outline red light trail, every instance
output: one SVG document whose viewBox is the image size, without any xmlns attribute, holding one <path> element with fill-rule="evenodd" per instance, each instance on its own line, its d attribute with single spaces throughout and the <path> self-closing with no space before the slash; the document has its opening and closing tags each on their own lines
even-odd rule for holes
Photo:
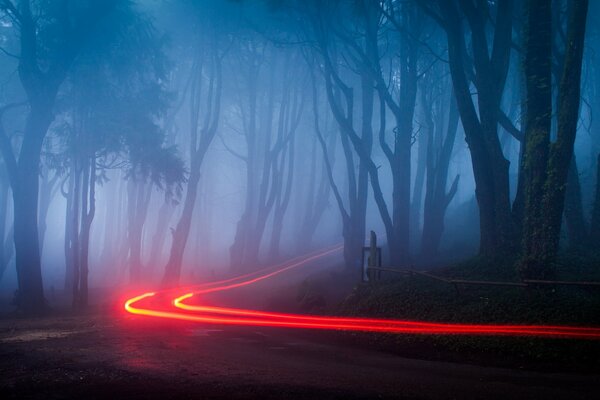
<svg viewBox="0 0 600 400">
<path fill-rule="evenodd" d="M 234 289 L 253 284 L 306 264 L 339 251 L 342 246 L 337 246 L 325 250 L 294 259 L 277 267 L 264 268 L 258 271 L 229 279 L 209 283 L 185 289 L 179 289 L 179 294 L 158 308 L 153 307 L 158 294 L 166 295 L 168 291 L 158 292 L 150 292 L 131 298 L 125 302 L 124 307 L 127 312 L 138 315 L 211 324 L 311 329 L 391 333 L 399 334 L 456 335 L 519 336 L 556 337 L 579 339 L 600 339 L 600 328 L 540 325 L 472 324 L 442 323 L 402 320 L 316 316 L 280 313 L 254 310 L 188 304 L 186 300 L 197 299 L 199 295 Z"/>
</svg>

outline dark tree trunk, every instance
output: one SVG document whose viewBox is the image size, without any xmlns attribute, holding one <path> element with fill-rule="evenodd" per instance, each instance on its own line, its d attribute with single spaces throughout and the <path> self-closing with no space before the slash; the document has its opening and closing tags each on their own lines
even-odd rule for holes
<svg viewBox="0 0 600 400">
<path fill-rule="evenodd" d="M 256 216 L 258 194 L 259 162 L 257 155 L 258 149 L 257 137 L 258 91 L 257 83 L 260 71 L 260 67 L 254 59 L 248 66 L 248 70 L 244 70 L 244 78 L 247 85 L 247 120 L 245 123 L 244 135 L 247 147 L 247 151 L 246 155 L 243 159 L 246 165 L 246 190 L 245 195 L 244 210 L 237 224 L 234 240 L 229 250 L 230 254 L 230 266 L 237 269 L 244 268 L 249 264 L 247 254 L 248 242 L 251 236 L 250 231 L 255 224 Z M 251 57 L 256 54 L 249 53 Z"/>
<path fill-rule="evenodd" d="M 569 170 L 573 154 L 579 116 L 582 65 L 588 6 L 588 0 L 582 0 L 572 3 L 568 24 L 567 45 L 564 68 L 559 87 L 557 137 L 556 141 L 551 144 L 548 165 L 548 178 L 544 200 L 547 231 L 548 248 L 550 249 L 550 256 L 554 257 L 558 251 L 561 223 L 564 209 L 565 189 Z"/>
<path fill-rule="evenodd" d="M 26 94 L 30 109 L 27 118 L 18 159 L 14 153 L 7 138 L 2 138 L 0 143 L 5 160 L 9 166 L 14 203 L 14 232 L 17 278 L 19 288 L 17 301 L 20 309 L 27 313 L 41 313 L 45 308 L 45 303 L 41 269 L 38 216 L 39 178 L 42 145 L 48 129 L 54 117 L 53 110 L 58 91 L 68 72 L 95 23 L 114 7 L 115 2 L 100 2 L 82 11 L 80 23 L 72 25 L 68 13 L 59 13 L 60 17 L 49 22 L 49 29 L 57 34 L 54 39 L 58 41 L 57 51 L 44 58 L 43 67 L 39 59 L 39 44 L 38 35 L 40 29 L 37 18 L 33 16 L 30 1 L 20 1 L 17 8 L 12 6 L 10 11 L 16 21 L 15 25 L 19 30 L 20 53 L 18 71 L 21 84 Z"/>
<path fill-rule="evenodd" d="M 415 110 L 417 91 L 417 70 L 418 46 L 409 35 L 419 36 L 414 32 L 418 29 L 413 25 L 418 24 L 418 19 L 414 14 L 416 10 L 408 10 L 406 15 L 412 25 L 411 35 L 401 34 L 401 44 L 400 60 L 401 64 L 400 75 L 401 84 L 398 105 L 400 112 L 396 112 L 396 139 L 394 143 L 394 159 L 392 163 L 393 187 L 392 204 L 393 216 L 393 240 L 389 242 L 390 250 L 390 260 L 392 265 L 399 266 L 406 265 L 410 258 L 410 206 L 411 172 L 411 153 L 413 130 L 413 121 Z"/>
<path fill-rule="evenodd" d="M 9 181 L 5 171 L 0 171 L 0 280 L 1 280 L 7 268 L 9 263 L 13 256 L 14 251 L 13 238 L 14 235 L 12 223 L 10 229 L 7 229 L 8 221 L 7 217 L 9 210 L 8 211 L 9 195 Z"/>
<path fill-rule="evenodd" d="M 410 222 L 411 232 L 418 232 L 422 225 L 422 219 L 423 215 L 422 211 L 423 205 L 423 194 L 426 190 L 427 153 L 429 145 L 428 140 L 428 135 L 421 133 L 418 138 L 418 147 L 414 185 L 411 206 L 411 217 Z"/>
<path fill-rule="evenodd" d="M 512 18 L 512 0 L 498 2 L 496 13 L 493 45 L 488 44 L 486 28 L 489 3 L 479 1 L 476 6 L 468 2 L 460 2 L 460 8 L 471 30 L 473 57 L 473 65 L 476 71 L 474 82 L 478 92 L 477 96 L 478 108 L 473 102 L 467 73 L 471 67 L 466 65 L 466 46 L 462 18 L 456 5 L 452 2 L 440 0 L 438 2 L 441 10 L 448 41 L 449 65 L 458 108 L 471 155 L 480 220 L 480 254 L 484 256 L 501 257 L 514 255 L 515 244 L 515 232 L 510 203 L 508 171 L 509 164 L 502 152 L 498 136 L 498 130 L 500 102 L 506 81 L 511 48 Z"/>
<path fill-rule="evenodd" d="M 568 23 L 567 45 L 562 76 L 558 90 L 558 121 L 556 142 L 550 143 L 550 121 L 552 112 L 551 69 L 552 23 L 551 0 L 529 0 L 528 5 L 528 28 L 525 38 L 526 63 L 525 68 L 528 81 L 527 136 L 525 159 L 525 170 L 526 174 L 525 215 L 523 227 L 523 254 L 520 267 L 523 276 L 544 278 L 553 274 L 552 264 L 558 251 L 561 225 L 565 203 L 566 183 L 571 166 L 579 112 L 582 58 L 588 5 L 588 0 L 572 2 Z"/>
<path fill-rule="evenodd" d="M 248 99 L 240 106 L 245 109 L 244 136 L 246 141 L 247 153 L 243 158 L 246 163 L 246 199 L 242 216 L 238 223 L 234 242 L 230 248 L 230 263 L 233 268 L 252 269 L 259 265 L 259 254 L 266 225 L 276 202 L 284 187 L 284 168 L 280 161 L 287 150 L 299 124 L 303 108 L 302 82 L 298 81 L 296 85 L 284 85 L 281 89 L 281 102 L 277 104 L 277 81 L 273 75 L 276 69 L 272 68 L 266 92 L 261 91 L 256 81 L 260 76 L 260 62 L 261 52 L 249 51 L 248 55 L 254 60 L 244 77 Z M 290 76 L 294 73 L 293 64 L 297 59 L 297 55 L 290 55 L 283 63 L 281 82 L 291 82 Z M 272 133 L 274 119 L 277 123 L 276 135 Z M 265 101 L 259 103 L 260 97 L 264 97 Z M 278 230 L 276 217 L 274 229 Z M 259 115 L 258 120 L 253 114 Z"/>
<path fill-rule="evenodd" d="M 44 311 L 46 306 L 42 280 L 38 225 L 38 200 L 40 156 L 44 137 L 53 118 L 52 111 L 53 100 L 42 105 L 32 104 L 30 113 L 27 120 L 24 137 L 18 161 L 17 179 L 13 183 L 14 223 L 15 229 L 14 234 L 18 287 L 19 285 L 18 305 L 25 313 L 39 313 Z"/>
<path fill-rule="evenodd" d="M 309 187 L 305 202 L 306 208 L 302 218 L 296 241 L 297 245 L 297 253 L 305 252 L 310 249 L 312 240 L 328 204 L 331 189 L 329 183 L 327 175 L 327 168 L 324 161 L 320 168 L 320 178 L 317 180 L 317 139 L 313 143 L 311 154 L 312 154 L 311 170 L 308 183 Z M 335 144 L 335 140 L 337 136 L 332 134 L 328 139 L 329 141 L 328 148 L 333 148 Z"/>
<path fill-rule="evenodd" d="M 132 178 L 128 192 L 129 211 L 131 214 L 129 217 L 128 237 L 129 253 L 130 283 L 139 283 L 142 278 L 143 267 L 142 254 L 142 247 L 144 228 L 152 192 L 152 183 L 146 182 L 143 176 L 138 178 Z"/>
<path fill-rule="evenodd" d="M 524 36 L 525 46 L 525 74 L 527 86 L 526 142 L 523 163 L 523 181 L 525 190 L 524 199 L 523 242 L 523 259 L 521 267 L 522 271 L 525 275 L 539 275 L 543 272 L 536 270 L 545 266 L 535 264 L 546 263 L 549 259 L 537 260 L 545 250 L 543 226 L 545 211 L 542 202 L 547 175 L 552 108 L 551 46 L 552 40 L 552 13 L 551 0 L 529 0 L 527 4 L 525 32 Z"/>
<path fill-rule="evenodd" d="M 119 263 L 119 247 L 117 243 L 127 242 L 119 237 L 127 230 L 122 228 L 122 210 L 124 201 L 122 188 L 124 184 L 124 179 L 116 179 L 116 183 L 114 188 L 110 195 L 113 200 L 108 203 L 106 209 L 103 224 L 104 228 L 102 249 L 100 259 L 102 265 L 106 265 Z"/>
<path fill-rule="evenodd" d="M 76 225 L 74 225 L 73 220 L 75 211 L 74 206 L 75 181 L 76 177 L 74 157 L 71 161 L 71 168 L 68 180 L 68 186 L 67 191 L 62 193 L 66 199 L 66 203 L 64 233 L 64 248 L 65 268 L 64 287 L 65 291 L 72 290 L 73 284 L 73 264 L 74 260 L 73 255 L 73 249 L 74 229 Z"/>
<path fill-rule="evenodd" d="M 95 216 L 96 205 L 95 200 L 96 170 L 96 160 L 95 155 L 89 160 L 89 171 L 85 172 L 90 175 L 87 181 L 87 194 L 85 191 L 83 195 L 87 195 L 87 206 L 82 210 L 83 217 L 81 247 L 81 254 L 80 252 L 81 262 L 80 291 L 80 307 L 88 307 L 88 299 L 89 293 L 88 286 L 90 234 L 92 223 Z"/>
<path fill-rule="evenodd" d="M 573 155 L 567 178 L 567 182 L 564 213 L 569 246 L 573 248 L 583 248 L 588 246 L 588 230 L 584 215 L 582 204 L 582 195 L 578 169 L 575 155 Z"/>
<path fill-rule="evenodd" d="M 150 259 L 151 263 L 150 267 L 154 270 L 155 264 L 158 263 L 161 258 L 167 235 L 169 225 L 176 207 L 172 194 L 166 192 L 164 201 L 159 210 L 155 231 L 152 237 L 150 255 Z"/>
<path fill-rule="evenodd" d="M 382 196 L 375 167 L 371 159 L 372 141 L 372 131 L 371 124 L 374 92 L 372 82 L 369 74 L 362 74 L 361 79 L 362 105 L 362 129 L 360 137 L 356 132 L 353 126 L 354 100 L 353 90 L 342 82 L 331 64 L 331 61 L 327 58 L 327 70 L 325 78 L 328 103 L 340 128 L 342 146 L 345 158 L 347 175 L 349 180 L 348 193 L 349 212 L 343 212 L 344 261 L 346 265 L 358 279 L 362 277 L 361 263 L 362 249 L 365 241 L 366 221 L 366 209 L 367 205 L 369 176 L 376 181 L 372 186 L 379 201 L 380 211 L 388 211 L 382 207 Z M 336 84 L 336 88 L 343 93 L 346 105 L 346 110 L 342 109 L 340 98 L 334 90 L 334 80 Z M 358 155 L 358 168 L 355 163 L 353 149 Z M 387 229 L 389 230 L 391 225 L 388 215 Z M 338 203 L 343 208 L 343 204 L 338 199 Z"/>
<path fill-rule="evenodd" d="M 76 211 L 79 215 L 79 232 L 78 232 L 74 257 L 77 258 L 75 271 L 76 275 L 73 281 L 74 288 L 73 299 L 73 304 L 76 309 L 85 309 L 88 305 L 89 290 L 88 289 L 90 232 L 95 213 L 96 160 L 95 155 L 91 157 L 86 157 L 82 163 L 82 183 L 79 192 L 74 194 L 80 199 L 80 209 Z"/>
<path fill-rule="evenodd" d="M 416 104 L 418 73 L 419 46 L 423 20 L 421 10 L 412 2 L 399 3 L 399 10 L 385 16 L 398 30 L 400 46 L 399 57 L 399 96 L 395 99 L 390 88 L 398 85 L 385 82 L 380 64 L 379 43 L 379 23 L 381 6 L 369 1 L 363 3 L 367 14 L 365 59 L 369 60 L 367 66 L 378 92 L 380 101 L 380 123 L 379 142 L 390 165 L 393 185 L 392 194 L 391 216 L 381 193 L 377 176 L 377 168 L 373 165 L 368 166 L 376 202 L 386 229 L 391 264 L 397 266 L 406 265 L 410 259 L 411 181 L 411 153 L 413 133 L 413 122 Z M 395 118 L 394 140 L 391 146 L 386 142 L 385 125 L 386 104 L 389 107 Z M 415 186 L 415 191 L 420 203 L 419 189 Z M 400 14 L 398 21 L 393 15 L 397 12 Z M 391 3 L 387 6 L 393 9 L 397 6 Z"/>
<path fill-rule="evenodd" d="M 203 63 L 202 54 L 198 54 L 191 72 L 193 76 L 190 94 L 190 114 L 191 118 L 190 137 L 190 174 L 181 217 L 174 231 L 169 259 L 165 268 L 163 279 L 163 285 L 177 285 L 180 279 L 182 262 L 189 235 L 197 194 L 203 160 L 215 135 L 219 124 L 222 87 L 222 79 L 221 56 L 216 49 L 212 48 L 208 56 L 208 68 Z M 204 74 L 209 74 L 208 91 L 205 99 L 200 98 Z M 201 122 L 201 110 L 203 106 L 207 109 Z"/>
<path fill-rule="evenodd" d="M 271 235 L 269 254 L 269 259 L 275 262 L 280 258 L 280 245 L 284 218 L 290 201 L 294 175 L 295 147 L 295 140 L 293 137 L 287 151 L 287 177 L 285 181 L 285 189 L 278 192 L 275 204 L 275 209 L 273 217 L 273 223 Z M 283 172 L 286 159 L 284 152 L 284 157 L 282 157 L 280 169 Z"/>
<path fill-rule="evenodd" d="M 458 128 L 459 117 L 453 93 L 450 101 L 447 130 L 442 143 L 442 147 L 438 156 L 434 157 L 433 150 L 434 142 L 433 137 L 428 141 L 427 188 L 424 207 L 424 216 L 423 231 L 421 245 L 421 254 L 424 259 L 430 259 L 436 255 L 438 251 L 444 229 L 444 220 L 447 208 L 457 192 L 459 176 L 456 176 L 452 183 L 448 192 L 446 190 L 448 175 L 448 171 Z"/>
<path fill-rule="evenodd" d="M 349 134 L 356 140 L 356 134 L 353 130 L 351 117 L 353 109 L 353 95 L 351 90 L 339 80 L 340 89 L 344 94 L 347 106 L 346 115 L 341 109 L 338 90 L 335 94 L 331 79 L 334 74 L 328 56 L 324 54 L 324 58 L 327 62 L 328 67 L 325 76 L 325 89 L 327 101 L 335 117 L 339 127 L 348 183 L 347 197 L 348 201 L 348 208 L 344 203 L 341 192 L 337 185 L 333 176 L 332 161 L 328 147 L 320 128 L 320 107 L 316 79 L 311 72 L 312 103 L 313 119 L 315 132 L 323 153 L 323 158 L 328 181 L 335 198 L 342 220 L 342 231 L 344 246 L 343 255 L 346 268 L 359 280 L 362 279 L 361 257 L 365 239 L 366 200 L 368 191 L 368 172 L 363 162 L 358 164 L 359 176 L 358 181 L 356 175 L 356 167 L 349 138 Z M 362 151 L 370 151 L 370 147 L 357 146 Z M 361 160 L 366 158 L 361 155 Z"/>
<path fill-rule="evenodd" d="M 186 245 L 188 239 L 196 201 L 198 185 L 200 177 L 200 167 L 193 163 L 193 168 L 188 181 L 186 195 L 180 219 L 173 233 L 172 245 L 163 280 L 163 285 L 178 285 L 181 272 L 181 266 Z M 201 164 L 202 160 L 197 161 Z"/>
<path fill-rule="evenodd" d="M 49 171 L 45 171 L 46 173 L 42 180 L 40 185 L 39 212 L 39 220 L 38 224 L 39 228 L 40 254 L 43 255 L 44 242 L 47 225 L 46 220 L 50 205 L 56 192 L 59 175 L 56 171 L 52 178 L 48 177 Z"/>
<path fill-rule="evenodd" d="M 71 172 L 74 176 L 74 185 L 71 194 L 73 196 L 71 220 L 68 222 L 71 224 L 70 251 L 70 258 L 72 274 L 71 286 L 72 298 L 72 305 L 75 309 L 78 305 L 80 269 L 79 246 L 80 213 L 79 213 L 81 197 L 81 172 L 79 164 L 75 162 L 75 167 Z"/>
<path fill-rule="evenodd" d="M 590 246 L 593 250 L 597 250 L 600 245 L 600 155 L 598 155 L 596 163 L 596 183 L 594 201 L 592 211 L 590 229 Z"/>
</svg>

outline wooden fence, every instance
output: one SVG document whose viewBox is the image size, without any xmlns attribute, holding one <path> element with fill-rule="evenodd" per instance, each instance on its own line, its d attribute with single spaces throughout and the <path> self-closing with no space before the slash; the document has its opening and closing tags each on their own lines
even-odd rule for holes
<svg viewBox="0 0 600 400">
<path fill-rule="evenodd" d="M 380 279 L 382 272 L 401 274 L 412 276 L 416 275 L 447 284 L 453 285 L 459 293 L 459 285 L 482 286 L 491 286 L 514 287 L 526 288 L 540 286 L 574 286 L 592 288 L 600 288 L 600 282 L 580 281 L 563 281 L 541 280 L 533 280 L 525 279 L 518 282 L 504 281 L 493 281 L 473 280 L 455 279 L 438 276 L 424 271 L 419 271 L 411 269 L 404 269 L 385 267 L 381 267 L 381 248 L 377 246 L 377 241 L 375 233 L 371 230 L 370 239 L 370 246 L 363 248 L 363 264 L 366 274 L 362 274 L 365 281 L 375 281 Z"/>
</svg>

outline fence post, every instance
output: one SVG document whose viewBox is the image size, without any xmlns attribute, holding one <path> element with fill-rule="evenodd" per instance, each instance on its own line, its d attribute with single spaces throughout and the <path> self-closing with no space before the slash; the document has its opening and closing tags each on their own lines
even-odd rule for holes
<svg viewBox="0 0 600 400">
<path fill-rule="evenodd" d="M 369 255 L 368 262 L 368 268 L 376 267 L 378 259 L 377 250 L 377 239 L 376 235 L 374 231 L 370 231 Z M 368 269 L 369 280 L 375 280 L 376 274 L 375 270 Z"/>
</svg>

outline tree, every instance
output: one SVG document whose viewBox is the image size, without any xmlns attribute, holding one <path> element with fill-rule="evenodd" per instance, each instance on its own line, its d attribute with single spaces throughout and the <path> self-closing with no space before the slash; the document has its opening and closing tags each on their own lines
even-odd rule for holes
<svg viewBox="0 0 600 400">
<path fill-rule="evenodd" d="M 447 189 L 448 172 L 458 128 L 459 117 L 453 91 L 448 90 L 450 85 L 434 71 L 430 71 L 429 75 L 423 79 L 423 86 L 421 90 L 423 113 L 425 121 L 425 131 L 427 136 L 426 145 L 426 180 L 421 247 L 421 257 L 425 260 L 430 260 L 437 254 L 444 229 L 444 219 L 447 208 L 458 190 L 459 176 L 458 174 Z M 445 97 L 444 93 L 450 93 L 450 98 Z"/>
<path fill-rule="evenodd" d="M 29 0 L 21 0 L 16 6 L 11 0 L 3 0 L 0 4 L 0 10 L 9 15 L 15 29 L 19 29 L 20 44 L 19 65 L 18 69 L 20 81 L 26 94 L 29 109 L 22 142 L 17 156 L 6 139 L 1 140 L 2 151 L 10 178 L 14 202 L 14 213 L 16 265 L 19 290 L 18 305 L 25 313 L 36 313 L 44 310 L 45 304 L 41 270 L 38 228 L 38 210 L 39 168 L 42 145 L 48 129 L 54 118 L 54 105 L 59 90 L 77 56 L 100 20 L 106 17 L 114 8 L 117 1 L 94 1 L 87 3 L 85 7 L 72 7 L 72 1 L 63 1 L 59 7 L 51 7 L 45 3 L 32 5 Z"/>
<path fill-rule="evenodd" d="M 513 4 L 512 0 L 501 0 L 494 3 L 468 0 L 452 1 L 438 0 L 437 5 L 439 11 L 434 10 L 427 1 L 419 1 L 426 12 L 436 20 L 445 31 L 447 35 L 449 67 L 455 94 L 457 105 L 469 148 L 476 185 L 476 196 L 479 207 L 480 225 L 480 254 L 484 256 L 498 256 L 514 254 L 516 246 L 516 231 L 511 209 L 508 169 L 509 163 L 503 153 L 498 134 L 498 127 L 502 114 L 500 107 L 508 72 L 512 42 Z M 471 78 L 477 91 L 476 104 L 471 93 Z M 471 39 L 470 53 L 467 50 L 466 37 Z"/>
<path fill-rule="evenodd" d="M 239 123 L 240 129 L 233 128 L 243 139 L 245 150 L 237 151 L 225 144 L 229 151 L 244 162 L 246 175 L 243 211 L 237 223 L 234 241 L 229 250 L 231 268 L 246 269 L 254 268 L 259 264 L 261 245 L 266 227 L 277 200 L 285 199 L 286 160 L 290 157 L 288 149 L 300 122 L 304 106 L 304 84 L 306 77 L 306 71 L 302 69 L 299 52 L 293 49 L 279 48 L 260 36 L 253 30 L 245 30 L 235 50 L 239 57 L 231 58 L 237 71 L 234 82 L 238 95 L 236 99 L 236 115 L 232 115 Z M 279 214 L 276 219 L 283 218 L 287 206 L 285 201 L 280 201 Z"/>
<path fill-rule="evenodd" d="M 311 158 L 310 165 L 310 171 L 307 177 L 306 187 L 306 196 L 303 202 L 304 208 L 296 236 L 296 250 L 299 254 L 310 250 L 312 240 L 319 224 L 328 205 L 331 192 L 326 163 L 323 157 L 318 157 L 319 151 L 317 147 L 319 145 L 317 133 L 311 139 L 309 154 Z M 334 148 L 336 143 L 337 134 L 326 129 L 325 148 Z M 321 124 L 315 120 L 314 125 L 319 128 L 319 134 L 321 134 L 320 129 Z M 334 164 L 334 160 L 327 159 L 330 166 Z M 314 118 L 319 117 L 318 113 L 312 117 Z"/>
<path fill-rule="evenodd" d="M 417 92 L 417 83 L 421 75 L 418 70 L 420 40 L 424 20 L 420 9 L 412 2 L 383 2 L 361 1 L 350 4 L 342 1 L 318 5 L 308 12 L 312 23 L 314 40 L 319 53 L 323 59 L 323 70 L 326 83 L 330 82 L 333 89 L 327 93 L 339 92 L 334 96 L 328 95 L 333 114 L 340 125 L 341 132 L 353 146 L 370 180 L 376 204 L 385 227 L 391 262 L 395 265 L 405 264 L 409 259 L 410 230 L 411 164 L 411 150 L 413 142 L 413 126 Z M 388 206 L 379 176 L 379 168 L 372 157 L 373 125 L 375 93 L 379 101 L 379 124 L 378 141 L 392 173 L 391 205 Z M 349 105 L 353 102 L 353 82 L 340 73 L 339 69 L 346 69 L 355 73 L 360 81 L 361 101 L 361 126 L 359 135 L 349 119 L 350 115 Z M 386 130 L 386 116 L 388 108 L 394 117 L 393 139 L 390 144 Z M 380 51 L 382 36 L 389 47 L 395 46 L 386 52 Z M 389 68 L 381 67 L 389 63 Z"/>
<path fill-rule="evenodd" d="M 218 40 L 218 33 L 214 31 L 210 37 L 213 42 L 204 44 L 195 49 L 194 61 L 190 71 L 191 76 L 190 87 L 190 123 L 189 146 L 190 173 L 182 212 L 178 223 L 173 233 L 173 239 L 169 259 L 164 271 L 163 284 L 168 285 L 174 285 L 178 284 L 181 272 L 181 265 L 191 226 L 201 173 L 201 167 L 205 156 L 216 134 L 220 122 L 222 89 L 223 85 L 222 68 L 222 62 L 225 52 L 220 46 L 225 44 Z M 207 85 L 206 93 L 202 91 Z"/>
<path fill-rule="evenodd" d="M 316 44 L 317 54 L 324 83 L 324 89 L 327 103 L 338 125 L 345 163 L 345 173 L 348 181 L 346 203 L 334 179 L 330 163 L 331 158 L 318 124 L 320 119 L 316 79 L 312 74 L 313 100 L 313 110 L 316 130 L 321 146 L 328 171 L 329 181 L 342 217 L 342 224 L 344 243 L 344 258 L 346 266 L 352 273 L 361 274 L 360 270 L 361 254 L 365 239 L 369 173 L 375 167 L 370 157 L 373 144 L 373 136 L 372 127 L 374 86 L 369 73 L 364 68 L 358 84 L 361 90 L 362 96 L 360 119 L 361 123 L 360 130 L 356 128 L 354 116 L 356 111 L 354 88 L 342 76 L 340 72 L 339 52 L 329 27 L 335 15 L 334 9 L 318 5 L 313 9 L 307 10 L 311 19 L 312 36 Z"/>
<path fill-rule="evenodd" d="M 2 278 L 13 256 L 14 250 L 11 234 L 13 229 L 12 225 L 9 221 L 8 215 L 9 211 L 9 190 L 10 188 L 7 174 L 4 165 L 0 165 L 0 279 Z"/>
<path fill-rule="evenodd" d="M 152 189 L 157 186 L 170 192 L 184 181 L 184 168 L 174 146 L 165 147 L 163 133 L 158 123 L 169 103 L 164 86 L 165 77 L 164 56 L 155 31 L 144 15 L 125 8 L 119 17 L 128 34 L 117 33 L 122 39 L 116 44 L 99 48 L 93 39 L 80 55 L 68 78 L 60 119 L 53 129 L 63 142 L 64 152 L 56 157 L 64 163 L 62 168 L 68 180 L 68 188 L 64 194 L 67 199 L 65 246 L 67 285 L 72 291 L 74 308 L 87 307 L 90 234 L 96 210 L 96 186 L 108 182 L 107 170 L 125 167 L 129 191 L 128 202 L 127 249 L 132 280 L 139 281 L 141 267 L 142 233 Z"/>
<path fill-rule="evenodd" d="M 551 54 L 553 37 L 552 32 L 552 0 L 528 0 L 527 5 L 527 22 L 525 36 L 525 74 L 527 82 L 526 146 L 524 163 L 525 183 L 525 216 L 523 226 L 523 253 L 520 266 L 522 274 L 529 277 L 543 278 L 552 274 L 552 263 L 558 251 L 560 231 L 565 201 L 565 187 L 572 164 L 573 150 L 577 129 L 581 88 L 581 74 L 588 5 L 588 0 L 571 2 L 568 22 L 567 43 L 561 80 L 558 89 L 557 111 L 558 115 L 557 136 L 555 141 L 550 141 L 552 108 Z"/>
</svg>

